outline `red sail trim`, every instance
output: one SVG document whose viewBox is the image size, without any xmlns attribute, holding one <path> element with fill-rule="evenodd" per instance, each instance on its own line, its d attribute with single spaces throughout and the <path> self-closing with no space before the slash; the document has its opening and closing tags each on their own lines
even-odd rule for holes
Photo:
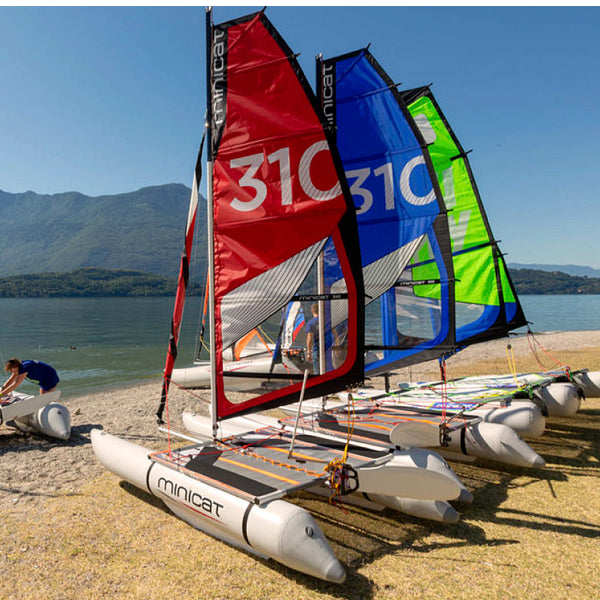
<svg viewBox="0 0 600 600">
<path fill-rule="evenodd" d="M 213 175 L 215 334 L 216 374 L 223 373 L 222 342 L 224 336 L 223 307 L 228 300 L 237 301 L 242 294 L 254 298 L 255 306 L 260 306 L 262 277 L 277 268 L 287 268 L 289 260 L 331 236 L 335 241 L 349 293 L 349 351 L 346 361 L 337 369 L 309 379 L 307 397 L 338 390 L 362 377 L 362 328 L 356 326 L 362 316 L 362 277 L 353 202 L 321 109 L 293 54 L 263 13 L 216 26 L 213 30 L 212 75 L 213 107 L 218 106 L 217 118 L 213 118 Z M 216 390 L 218 419 L 258 407 L 291 401 L 301 388 L 299 383 L 238 404 L 230 403 L 225 396 L 222 377 L 218 375 Z M 297 291 L 297 287 L 277 292 L 283 308 Z M 351 262 L 346 255 L 348 245 L 353 246 Z M 219 59 L 219 72 L 215 74 L 216 55 Z M 251 328 L 261 323 L 248 323 Z"/>
<path fill-rule="evenodd" d="M 192 250 L 198 203 L 198 190 L 202 177 L 202 157 L 205 135 L 203 135 L 198 154 L 190 199 L 190 204 L 186 226 L 184 245 L 181 257 L 173 317 L 171 323 L 171 329 L 164 371 L 161 399 L 157 415 L 159 423 L 162 423 L 162 416 L 167 400 L 170 383 L 175 361 L 177 357 L 177 349 L 184 309 L 187 287 L 189 279 L 189 262 Z"/>
</svg>

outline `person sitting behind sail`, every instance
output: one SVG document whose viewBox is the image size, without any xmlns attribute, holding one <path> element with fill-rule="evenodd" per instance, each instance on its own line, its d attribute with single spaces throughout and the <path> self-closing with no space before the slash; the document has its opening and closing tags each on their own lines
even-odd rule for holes
<svg viewBox="0 0 600 600">
<path fill-rule="evenodd" d="M 319 374 L 320 371 L 319 366 L 319 329 L 318 308 L 318 304 L 314 303 L 311 307 L 313 318 L 309 320 L 306 326 L 307 338 L 306 336 L 307 358 L 310 362 L 312 358 L 313 372 L 315 374 Z"/>
<path fill-rule="evenodd" d="M 9 379 L 5 382 L 0 390 L 0 397 L 13 391 L 21 385 L 25 379 L 40 386 L 40 393 L 43 394 L 54 391 L 60 380 L 56 370 L 48 364 L 35 360 L 26 360 L 22 362 L 16 358 L 10 358 L 5 365 L 4 370 L 11 373 Z"/>
<path fill-rule="evenodd" d="M 334 344 L 332 347 L 332 359 L 334 368 L 340 367 L 346 359 L 347 353 L 347 339 L 348 333 L 346 320 L 334 328 Z"/>
<path fill-rule="evenodd" d="M 306 341 L 306 357 L 308 361 L 312 361 L 313 370 L 313 374 L 317 375 L 320 374 L 320 341 L 319 308 L 317 303 L 313 303 L 311 307 L 313 318 L 305 325 L 307 334 Z M 324 339 L 326 354 L 330 351 L 333 343 L 333 336 L 331 330 L 326 330 Z M 327 364 L 326 369 L 331 368 L 331 364 Z"/>
</svg>

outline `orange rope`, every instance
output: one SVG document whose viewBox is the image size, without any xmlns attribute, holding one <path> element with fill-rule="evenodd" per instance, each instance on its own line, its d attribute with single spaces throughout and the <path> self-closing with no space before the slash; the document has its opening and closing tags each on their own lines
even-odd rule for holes
<svg viewBox="0 0 600 600">
<path fill-rule="evenodd" d="M 564 364 L 558 359 L 550 354 L 550 352 L 546 349 L 543 346 L 530 330 L 527 332 L 527 337 L 530 348 L 535 357 L 538 364 L 542 369 L 549 370 L 541 361 L 538 356 L 537 352 L 533 346 L 532 342 L 536 344 L 549 359 L 553 361 L 554 366 L 565 370 L 568 374 L 570 370 L 569 366 Z"/>
</svg>

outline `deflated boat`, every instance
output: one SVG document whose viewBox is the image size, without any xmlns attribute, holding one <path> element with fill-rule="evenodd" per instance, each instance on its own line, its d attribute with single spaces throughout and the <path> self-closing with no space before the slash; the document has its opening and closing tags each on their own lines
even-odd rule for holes
<svg viewBox="0 0 600 600">
<path fill-rule="evenodd" d="M 70 413 L 66 407 L 56 402 L 61 394 L 60 389 L 51 392 L 34 396 L 17 392 L 13 392 L 0 403 L 0 424 L 4 423 L 12 425 L 22 431 L 29 433 L 41 433 L 45 435 L 63 440 L 70 439 L 71 425 Z"/>
</svg>

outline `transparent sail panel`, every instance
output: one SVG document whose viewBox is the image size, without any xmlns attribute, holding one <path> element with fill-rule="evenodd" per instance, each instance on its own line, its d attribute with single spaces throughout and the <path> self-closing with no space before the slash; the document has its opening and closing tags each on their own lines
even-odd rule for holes
<svg viewBox="0 0 600 600">
<path fill-rule="evenodd" d="M 312 246 L 262 274 L 241 285 L 225 296 L 222 302 L 221 317 L 223 322 L 222 337 L 223 346 L 227 348 L 244 336 L 258 323 L 262 323 L 281 306 L 286 303 L 290 295 L 289 290 L 298 289 L 302 284 L 306 271 L 314 265 L 317 257 L 324 245 L 323 241 Z"/>
<path fill-rule="evenodd" d="M 294 295 L 274 310 L 269 310 L 270 304 L 265 299 L 265 293 L 271 284 L 265 275 L 264 285 L 250 286 L 244 296 L 244 304 L 252 314 L 264 314 L 265 318 L 248 333 L 232 341 L 223 352 L 223 370 L 227 400 L 232 404 L 245 403 L 255 395 L 301 382 L 306 372 L 309 378 L 328 373 L 332 373 L 344 365 L 348 352 L 348 331 L 349 309 L 346 279 L 342 277 L 329 284 L 324 276 L 324 263 L 323 254 L 316 254 L 306 275 L 298 284 Z M 273 278 L 279 280 L 295 264 L 291 260 L 289 265 L 282 265 L 280 270 L 274 269 Z M 328 243 L 326 255 L 328 261 L 339 261 L 334 244 Z M 288 272 L 288 285 L 300 271 L 296 265 L 295 272 Z M 231 326 L 227 331 L 235 331 Z"/>
<path fill-rule="evenodd" d="M 417 356 L 427 351 L 435 341 L 444 336 L 447 328 L 447 312 L 444 301 L 445 295 L 442 289 L 447 283 L 442 283 L 438 263 L 429 257 L 433 238 L 426 236 L 422 241 L 414 254 L 411 262 L 395 285 L 377 300 L 370 303 L 366 309 L 366 345 L 368 352 L 366 358 L 366 369 L 371 372 L 384 371 L 389 365 L 398 361 L 417 362 Z"/>
</svg>

